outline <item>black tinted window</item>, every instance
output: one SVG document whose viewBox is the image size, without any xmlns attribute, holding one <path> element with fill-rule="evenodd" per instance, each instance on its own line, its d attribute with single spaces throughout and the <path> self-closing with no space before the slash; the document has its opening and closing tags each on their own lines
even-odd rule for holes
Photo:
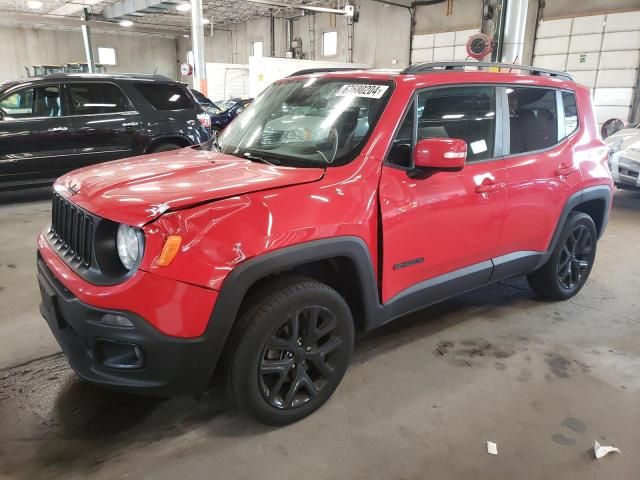
<svg viewBox="0 0 640 480">
<path fill-rule="evenodd" d="M 496 120 L 495 91 L 493 87 L 460 87 L 428 90 L 420 93 L 418 97 L 418 126 L 417 137 L 418 141 L 427 138 L 453 138 L 465 140 L 468 146 L 467 161 L 471 162 L 492 158 L 494 154 Z"/>
<path fill-rule="evenodd" d="M 395 136 L 395 137 L 387 159 L 388 162 L 399 166 L 408 168 L 412 166 L 412 153 L 414 126 L 415 110 L 413 102 Z"/>
<path fill-rule="evenodd" d="M 72 104 L 73 112 L 78 115 L 102 114 L 120 112 L 132 110 L 130 103 L 126 97 L 118 87 L 113 84 L 107 83 L 97 83 L 75 84 L 75 83 L 68 86 Z"/>
<path fill-rule="evenodd" d="M 507 88 L 509 107 L 510 129 L 510 153 L 515 154 L 539 150 L 554 146 L 558 141 L 558 115 L 556 105 L 556 91 L 552 89 L 524 87 Z"/>
<path fill-rule="evenodd" d="M 20 90 L 3 98 L 0 102 L 0 107 L 3 111 L 6 119 L 11 119 L 45 117 L 57 117 L 62 116 L 61 100 L 59 86 L 41 86 L 43 87 L 29 88 Z"/>
<path fill-rule="evenodd" d="M 572 92 L 562 91 L 562 98 L 564 110 L 564 127 L 565 129 L 563 138 L 570 135 L 578 129 L 578 115 L 575 94 Z"/>
<path fill-rule="evenodd" d="M 147 83 L 143 84 L 136 84 L 136 87 L 149 103 L 155 108 L 159 110 L 173 110 L 192 109 L 194 106 L 185 89 L 178 85 L 170 84 Z"/>
</svg>

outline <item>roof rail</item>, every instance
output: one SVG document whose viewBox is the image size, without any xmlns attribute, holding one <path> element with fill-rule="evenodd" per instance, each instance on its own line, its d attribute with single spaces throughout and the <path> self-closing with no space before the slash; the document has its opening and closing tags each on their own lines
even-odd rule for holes
<svg viewBox="0 0 640 480">
<path fill-rule="evenodd" d="M 287 76 L 290 77 L 312 74 L 317 73 L 326 73 L 344 71 L 366 70 L 366 68 L 358 67 L 329 67 L 325 68 L 319 68 L 305 69 L 297 71 Z"/>
<path fill-rule="evenodd" d="M 573 80 L 572 76 L 565 72 L 550 70 L 527 65 L 487 62 L 467 61 L 465 62 L 445 62 L 423 63 L 413 65 L 400 72 L 403 74 L 417 74 L 435 72 L 442 70 L 462 70 L 473 67 L 478 68 L 494 68 L 525 71 L 533 75 L 544 75 L 552 77 L 561 77 L 569 80 Z"/>
</svg>

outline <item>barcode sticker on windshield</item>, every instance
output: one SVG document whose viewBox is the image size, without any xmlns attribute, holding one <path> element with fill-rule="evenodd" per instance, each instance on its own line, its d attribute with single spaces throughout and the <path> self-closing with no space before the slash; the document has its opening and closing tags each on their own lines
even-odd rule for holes
<svg viewBox="0 0 640 480">
<path fill-rule="evenodd" d="M 335 96 L 353 96 L 367 98 L 373 98 L 378 99 L 382 97 L 389 87 L 384 85 L 360 84 L 350 84 L 342 86 Z"/>
</svg>

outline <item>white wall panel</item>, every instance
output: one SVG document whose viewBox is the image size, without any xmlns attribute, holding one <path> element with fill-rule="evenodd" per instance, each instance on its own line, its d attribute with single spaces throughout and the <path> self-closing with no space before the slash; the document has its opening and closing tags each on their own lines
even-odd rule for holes
<svg viewBox="0 0 640 480">
<path fill-rule="evenodd" d="M 571 29 L 572 19 L 561 19 L 557 20 L 551 20 L 543 21 L 539 22 L 538 28 L 536 36 L 538 39 L 542 38 L 566 36 L 570 35 Z"/>
<path fill-rule="evenodd" d="M 413 38 L 412 48 L 415 49 L 429 48 L 433 48 L 434 44 L 434 34 L 427 34 L 425 35 L 415 35 Z"/>
<path fill-rule="evenodd" d="M 427 48 L 423 49 L 414 49 L 412 52 L 412 63 L 433 62 L 433 48 Z"/>
<path fill-rule="evenodd" d="M 598 76 L 597 87 L 608 87 L 629 88 L 633 88 L 636 86 L 638 71 L 637 69 L 628 69 L 624 70 L 600 70 Z"/>
<path fill-rule="evenodd" d="M 473 29 L 469 30 L 455 31 L 455 45 L 458 46 L 462 45 L 466 45 L 467 42 L 469 37 L 479 32 L 480 31 L 476 29 Z"/>
<path fill-rule="evenodd" d="M 565 69 L 566 55 L 534 55 L 533 65 L 542 68 L 550 69 L 555 70 L 561 70 L 561 71 Z"/>
<path fill-rule="evenodd" d="M 535 55 L 540 55 L 563 54 L 567 53 L 569 44 L 569 36 L 562 36 L 564 37 L 543 38 L 536 41 L 534 52 Z"/>
<path fill-rule="evenodd" d="M 453 46 L 455 43 L 455 32 L 443 32 L 441 33 L 435 33 L 434 47 L 442 47 Z"/>
<path fill-rule="evenodd" d="M 600 69 L 614 69 L 633 68 L 637 68 L 640 60 L 640 53 L 637 51 L 616 51 L 602 52 L 600 62 Z"/>
<path fill-rule="evenodd" d="M 640 10 L 635 12 L 627 12 L 611 14 L 607 15 L 605 30 L 605 32 L 640 30 Z"/>
<path fill-rule="evenodd" d="M 446 47 L 434 48 L 434 52 L 433 59 L 434 62 L 445 61 L 451 61 L 454 56 L 454 46 L 449 46 L 451 47 Z"/>
<path fill-rule="evenodd" d="M 586 35 L 572 35 L 570 42 L 569 48 L 569 52 L 573 53 L 582 52 L 599 52 L 601 48 L 602 40 L 602 34 L 588 34 Z"/>
<path fill-rule="evenodd" d="M 597 71 L 595 70 L 584 70 L 582 71 L 569 71 L 569 72 L 577 83 L 581 84 L 590 88 L 594 88 L 596 83 L 596 79 Z"/>
<path fill-rule="evenodd" d="M 632 104 L 633 88 L 596 88 L 594 96 L 594 105 L 619 106 L 629 106 Z"/>
<path fill-rule="evenodd" d="M 618 32 L 605 33 L 604 36 L 602 49 L 603 51 L 624 50 L 633 50 L 640 49 L 640 30 L 636 31 Z"/>
<path fill-rule="evenodd" d="M 570 71 L 577 82 L 592 88 L 596 114 L 599 123 L 614 117 L 628 121 L 637 86 L 640 57 L 640 10 L 637 11 L 570 18 L 539 22 L 534 52 L 534 65 L 554 69 Z"/>
<path fill-rule="evenodd" d="M 467 59 L 468 55 L 465 45 L 459 45 L 454 47 L 454 55 L 453 60 L 458 61 L 464 61 Z"/>
<path fill-rule="evenodd" d="M 605 15 L 595 15 L 591 16 L 577 17 L 573 19 L 572 35 L 590 34 L 595 33 L 599 33 L 603 32 L 604 28 L 605 19 Z"/>
<path fill-rule="evenodd" d="M 596 52 L 592 52 L 588 53 L 583 53 L 569 54 L 567 58 L 567 69 L 572 71 L 577 70 L 594 70 L 598 68 L 598 63 L 600 54 Z"/>
<path fill-rule="evenodd" d="M 609 106 L 599 106 L 595 108 L 596 121 L 600 125 L 609 119 L 613 118 L 626 119 L 628 118 L 631 110 L 629 107 Z"/>
</svg>

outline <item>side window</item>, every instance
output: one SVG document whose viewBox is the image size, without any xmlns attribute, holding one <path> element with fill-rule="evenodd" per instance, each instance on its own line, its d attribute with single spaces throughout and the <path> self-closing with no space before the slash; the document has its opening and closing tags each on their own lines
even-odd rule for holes
<svg viewBox="0 0 640 480">
<path fill-rule="evenodd" d="M 134 110 L 129 101 L 118 87 L 109 83 L 73 83 L 68 85 L 73 111 L 77 115 L 85 115 L 113 113 Z"/>
<path fill-rule="evenodd" d="M 562 92 L 562 98 L 564 113 L 564 130 L 565 128 L 563 139 L 569 136 L 578 129 L 578 116 L 575 93 L 564 91 Z"/>
<path fill-rule="evenodd" d="M 412 152 L 414 128 L 415 110 L 415 104 L 412 103 L 395 137 L 387 159 L 387 162 L 398 166 L 408 168 L 412 166 Z"/>
<path fill-rule="evenodd" d="M 194 104 L 181 86 L 173 84 L 149 83 L 141 84 L 136 84 L 136 88 L 153 107 L 158 110 L 173 110 L 194 109 Z"/>
<path fill-rule="evenodd" d="M 417 111 L 418 126 L 417 133 L 417 140 L 436 137 L 461 139 L 466 141 L 468 146 L 467 163 L 492 158 L 494 154 L 496 123 L 496 96 L 494 87 L 472 86 L 468 87 L 447 88 L 427 90 L 418 94 Z"/>
<path fill-rule="evenodd" d="M 45 117 L 58 117 L 62 116 L 62 111 L 60 97 L 60 89 L 56 86 L 43 86 L 20 90 L 0 100 L 0 107 L 4 111 L 6 119 L 15 119 Z"/>
<path fill-rule="evenodd" d="M 556 98 L 556 90 L 546 88 L 516 87 L 507 89 L 509 108 L 510 140 L 510 154 L 524 153 L 543 149 L 553 146 L 558 142 L 558 116 Z"/>
</svg>

